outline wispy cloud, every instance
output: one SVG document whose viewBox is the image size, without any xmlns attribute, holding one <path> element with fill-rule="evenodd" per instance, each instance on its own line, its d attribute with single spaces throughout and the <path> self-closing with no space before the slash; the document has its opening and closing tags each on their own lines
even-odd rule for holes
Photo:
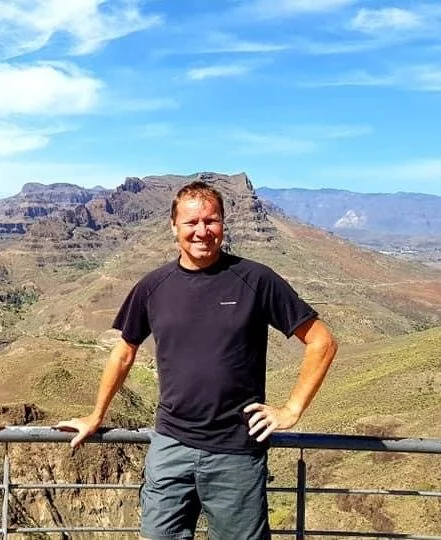
<svg viewBox="0 0 441 540">
<path fill-rule="evenodd" d="M 55 128 L 37 129 L 33 128 L 27 129 L 10 123 L 0 122 L 0 157 L 10 156 L 28 151 L 42 148 L 48 145 L 51 137 L 53 135 L 66 131 L 64 128 Z"/>
<path fill-rule="evenodd" d="M 331 79 L 323 80 L 305 81 L 299 84 L 300 87 L 313 88 L 364 86 L 391 87 L 396 87 L 403 88 L 408 90 L 426 92 L 441 92 L 441 65 L 421 65 L 417 66 L 408 66 L 401 68 L 397 68 L 389 73 L 385 74 L 371 74 L 365 71 L 360 70 L 338 75 Z"/>
<path fill-rule="evenodd" d="M 45 115 L 50 116 L 62 114 L 67 115 L 82 114 L 91 110 L 97 103 L 99 94 L 104 85 L 101 81 L 70 64 L 42 64 L 33 65 L 20 65 L 0 64 L 0 116 L 15 115 Z"/>
<path fill-rule="evenodd" d="M 235 149 L 235 153 L 246 154 L 257 154 L 261 155 L 270 154 L 297 155 L 313 152 L 317 148 L 316 143 L 312 140 L 303 139 L 284 134 L 270 133 L 255 133 L 246 131 L 236 130 L 229 134 L 228 138 L 238 144 Z"/>
<path fill-rule="evenodd" d="M 355 86 L 392 86 L 396 84 L 396 77 L 393 75 L 373 75 L 362 70 L 356 70 L 345 74 L 341 74 L 331 79 L 300 82 L 298 86 L 306 88 L 317 88 Z"/>
<path fill-rule="evenodd" d="M 164 18 L 160 15 L 143 15 L 141 10 L 142 0 L 76 0 L 71 2 L 56 0 L 0 0 L 0 58 L 7 59 L 38 50 L 47 45 L 56 34 L 68 39 L 68 51 L 75 55 L 87 54 L 96 50 L 108 42 L 126 35 L 162 24 Z"/>
<path fill-rule="evenodd" d="M 441 6 L 433 4 L 426 3 L 424 4 L 417 4 L 411 9 L 388 7 L 377 9 L 361 8 L 347 23 L 342 23 L 342 18 L 330 25 L 331 30 L 326 39 L 321 38 L 313 39 L 301 35 L 296 38 L 291 48 L 299 52 L 314 55 L 335 55 L 361 53 L 381 49 L 395 47 L 421 40 L 427 42 L 438 42 L 441 34 Z M 319 36 L 324 34 L 318 32 Z"/>
<path fill-rule="evenodd" d="M 424 23 L 423 17 L 417 13 L 406 9 L 396 8 L 368 9 L 362 8 L 351 21 L 349 27 L 354 30 L 360 31 L 369 34 L 376 34 L 386 31 L 405 31 L 417 29 L 423 27 Z"/>
<path fill-rule="evenodd" d="M 255 0 L 244 7 L 246 10 L 260 18 L 265 19 L 279 18 L 309 13 L 320 13 L 324 12 L 335 11 L 355 3 L 358 0 L 269 0 Z"/>
<path fill-rule="evenodd" d="M 187 75 L 188 79 L 193 80 L 202 80 L 211 78 L 228 77 L 234 77 L 244 75 L 251 71 L 253 69 L 251 65 L 239 64 L 227 64 L 223 65 L 216 65 L 194 68 L 188 70 Z"/>
<path fill-rule="evenodd" d="M 14 65 L 3 63 L 0 67 L 0 158 L 46 147 L 54 136 L 69 130 L 65 127 L 53 126 L 54 118 L 80 115 L 93 112 L 98 105 L 100 93 L 104 86 L 102 82 L 70 64 L 64 63 L 41 63 L 33 65 Z M 28 121 L 32 117 L 32 125 Z"/>
<path fill-rule="evenodd" d="M 225 136 L 236 143 L 236 153 L 245 154 L 255 154 L 264 155 L 269 154 L 292 155 L 298 155 L 310 153 L 319 150 L 322 142 L 326 140 L 351 138 L 363 136 L 371 134 L 373 130 L 371 126 L 363 125 L 342 125 L 305 125 L 291 126 L 283 131 L 275 132 L 255 132 L 238 129 L 234 129 L 228 132 Z"/>
<path fill-rule="evenodd" d="M 429 92 L 441 92 L 441 66 L 432 66 L 427 65 L 421 66 L 415 68 L 411 71 L 412 79 L 414 79 L 410 81 L 410 86 L 417 90 Z"/>
<path fill-rule="evenodd" d="M 225 53 L 253 53 L 257 54 L 278 52 L 288 50 L 293 46 L 288 43 L 277 43 L 268 41 L 240 39 L 235 35 L 223 32 L 210 32 L 207 37 L 207 44 L 198 50 L 199 53 L 211 54 Z"/>
<path fill-rule="evenodd" d="M 372 126 L 366 125 L 349 125 L 341 124 L 339 125 L 328 125 L 304 126 L 297 128 L 298 131 L 308 135 L 317 139 L 336 139 L 351 138 L 369 135 L 373 133 L 373 129 Z"/>
</svg>

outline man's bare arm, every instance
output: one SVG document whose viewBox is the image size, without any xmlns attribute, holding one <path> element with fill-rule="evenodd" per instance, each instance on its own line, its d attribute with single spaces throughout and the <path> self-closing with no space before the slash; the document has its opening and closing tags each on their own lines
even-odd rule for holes
<svg viewBox="0 0 441 540">
<path fill-rule="evenodd" d="M 132 345 L 121 339 L 115 346 L 111 353 L 102 375 L 94 410 L 90 415 L 79 418 L 73 418 L 68 421 L 61 421 L 55 427 L 62 430 L 72 430 L 79 432 L 72 440 L 70 444 L 73 448 L 77 446 L 86 438 L 98 429 L 113 398 L 124 382 L 132 366 L 136 356 L 138 346 Z"/>
<path fill-rule="evenodd" d="M 316 319 L 307 322 L 300 326 L 295 332 L 296 337 L 305 344 L 304 355 L 297 380 L 285 405 L 281 407 L 273 407 L 269 405 L 254 403 L 247 406 L 244 411 L 251 414 L 249 421 L 250 435 L 254 435 L 261 432 L 255 439 L 260 442 L 267 438 L 272 432 L 278 429 L 289 429 L 297 423 L 319 389 L 337 351 L 337 345 L 327 326 L 321 320 Z"/>
</svg>

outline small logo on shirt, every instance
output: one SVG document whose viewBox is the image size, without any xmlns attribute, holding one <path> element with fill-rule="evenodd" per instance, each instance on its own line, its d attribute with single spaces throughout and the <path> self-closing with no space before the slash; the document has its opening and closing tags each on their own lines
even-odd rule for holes
<svg viewBox="0 0 441 540">
<path fill-rule="evenodd" d="M 220 305 L 236 305 L 237 303 L 237 301 L 222 301 L 221 300 Z"/>
</svg>

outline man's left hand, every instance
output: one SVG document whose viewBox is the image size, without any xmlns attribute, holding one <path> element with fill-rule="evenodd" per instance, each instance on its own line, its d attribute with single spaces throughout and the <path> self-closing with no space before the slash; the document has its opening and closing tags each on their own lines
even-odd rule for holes
<svg viewBox="0 0 441 540">
<path fill-rule="evenodd" d="M 275 407 L 255 402 L 245 407 L 244 412 L 250 415 L 248 423 L 250 428 L 249 435 L 253 436 L 257 433 L 262 432 L 255 438 L 259 442 L 265 440 L 273 431 L 290 429 L 297 423 L 300 417 L 300 412 L 296 413 L 286 405 L 281 407 Z"/>
</svg>

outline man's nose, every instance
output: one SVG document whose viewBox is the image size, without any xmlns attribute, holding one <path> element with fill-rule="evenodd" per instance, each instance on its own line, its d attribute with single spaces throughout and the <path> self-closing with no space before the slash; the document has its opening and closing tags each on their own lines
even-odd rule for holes
<svg viewBox="0 0 441 540">
<path fill-rule="evenodd" d="M 207 228 L 206 224 L 202 221 L 201 221 L 196 224 L 195 229 L 196 234 L 200 236 L 205 236 L 207 232 Z"/>
</svg>

